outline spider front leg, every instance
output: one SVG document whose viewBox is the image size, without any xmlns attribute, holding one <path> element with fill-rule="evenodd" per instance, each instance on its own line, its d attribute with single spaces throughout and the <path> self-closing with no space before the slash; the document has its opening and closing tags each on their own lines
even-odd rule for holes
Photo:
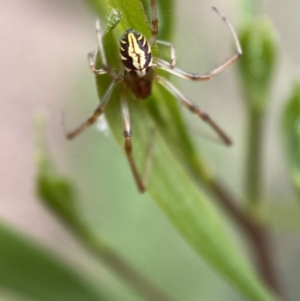
<svg viewBox="0 0 300 301">
<path fill-rule="evenodd" d="M 146 164 L 144 173 L 142 177 L 137 168 L 136 163 L 134 159 L 132 151 L 131 130 L 130 119 L 129 112 L 126 100 L 124 96 L 124 89 L 121 95 L 121 103 L 123 122 L 124 146 L 127 158 L 132 172 L 137 186 L 141 193 L 145 192 L 147 185 L 148 180 L 150 171 L 152 158 L 153 154 L 153 137 L 151 137 L 150 143 L 148 147 L 148 152 L 146 160 Z"/>
<path fill-rule="evenodd" d="M 172 70 L 175 67 L 176 63 L 176 57 L 175 48 L 173 44 L 172 43 L 160 40 L 156 40 L 155 43 L 158 44 L 168 47 L 169 49 L 171 61 L 169 64 L 169 66 Z"/>
<path fill-rule="evenodd" d="M 110 75 L 115 81 L 120 82 L 124 79 L 112 69 L 108 64 L 103 44 L 102 36 L 100 19 L 96 17 L 96 31 L 98 43 L 98 49 L 102 63 L 103 69 L 98 69 L 97 71 L 96 67 L 95 69 L 97 52 L 91 53 L 88 54 L 88 57 L 89 65 L 94 74 L 102 74 L 106 73 Z"/>
<path fill-rule="evenodd" d="M 189 101 L 176 87 L 167 80 L 164 78 L 158 75 L 155 76 L 156 80 L 161 84 L 172 94 L 178 99 L 182 102 L 181 103 L 193 113 L 197 115 L 204 121 L 211 126 L 211 127 L 219 136 L 226 145 L 231 145 L 232 143 L 231 139 L 225 133 L 211 118 L 208 114 L 204 112 L 197 106 Z"/>
<path fill-rule="evenodd" d="M 158 26 L 157 11 L 157 4 L 156 0 L 151 0 L 151 21 L 152 25 L 151 32 L 151 36 L 149 42 L 150 46 L 154 46 L 153 45 L 155 42 L 158 34 L 159 24 Z"/>
<path fill-rule="evenodd" d="M 226 17 L 221 14 L 217 9 L 218 8 L 214 7 L 213 8 L 220 16 L 226 24 L 228 27 L 233 36 L 236 47 L 236 53 L 219 66 L 214 69 L 206 74 L 202 75 L 195 74 L 187 72 L 184 71 L 178 68 L 170 68 L 169 63 L 161 59 L 156 59 L 157 66 L 162 69 L 165 70 L 170 73 L 182 78 L 194 81 L 203 81 L 212 79 L 215 76 L 221 72 L 236 61 L 242 56 L 242 50 L 236 33 L 233 27 Z"/>
<path fill-rule="evenodd" d="M 89 66 L 92 71 L 95 75 L 100 75 L 105 74 L 108 72 L 104 69 L 96 69 L 95 65 L 96 63 L 96 58 L 97 52 L 95 51 L 96 52 L 92 52 L 88 53 L 88 58 Z"/>
<path fill-rule="evenodd" d="M 169 48 L 171 61 L 169 65 L 170 68 L 174 68 L 176 64 L 176 58 L 174 45 L 172 43 L 160 40 L 157 40 L 157 38 L 159 27 L 157 15 L 157 1 L 155 0 L 151 0 L 151 21 L 152 25 L 151 30 L 151 35 L 149 41 L 150 46 L 152 47 L 155 43 L 158 44 L 165 46 Z"/>
</svg>

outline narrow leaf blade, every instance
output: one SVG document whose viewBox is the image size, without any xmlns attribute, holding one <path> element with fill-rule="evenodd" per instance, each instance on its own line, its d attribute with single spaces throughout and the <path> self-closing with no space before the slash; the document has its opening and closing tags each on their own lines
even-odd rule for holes
<svg viewBox="0 0 300 301">
<path fill-rule="evenodd" d="M 77 301 L 106 301 L 111 300 L 106 297 L 97 289 L 48 252 L 28 239 L 18 234 L 10 229 L 4 224 L 0 223 L 0 240 L 1 244 L 0 251 L 0 287 L 9 290 L 23 298 L 36 300 L 49 301 L 64 301 L 68 300 Z"/>
</svg>

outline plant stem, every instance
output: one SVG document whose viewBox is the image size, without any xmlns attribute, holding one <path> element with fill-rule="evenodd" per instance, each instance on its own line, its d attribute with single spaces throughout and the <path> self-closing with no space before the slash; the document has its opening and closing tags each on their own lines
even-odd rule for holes
<svg viewBox="0 0 300 301">
<path fill-rule="evenodd" d="M 261 150 L 262 142 L 262 133 L 263 115 L 261 111 L 257 110 L 251 110 L 250 108 L 248 127 L 248 143 L 246 159 L 246 197 L 251 210 L 259 204 L 261 196 L 262 178 L 262 160 L 261 156 L 262 154 Z"/>
<path fill-rule="evenodd" d="M 284 295 L 278 280 L 277 273 L 274 267 L 274 263 L 272 255 L 272 248 L 270 244 L 270 238 L 269 234 L 263 226 L 255 220 L 254 220 L 244 212 L 237 206 L 238 202 L 228 192 L 216 179 L 210 182 L 211 189 L 217 197 L 217 199 L 223 207 L 230 215 L 234 217 L 235 221 L 241 226 L 244 232 L 249 236 L 256 258 L 256 264 L 262 278 L 268 287 L 277 294 L 282 297 Z"/>
</svg>

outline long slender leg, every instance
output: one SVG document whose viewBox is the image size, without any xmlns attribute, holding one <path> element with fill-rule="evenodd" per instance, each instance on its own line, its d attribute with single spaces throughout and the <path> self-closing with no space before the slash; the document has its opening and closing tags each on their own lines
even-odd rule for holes
<svg viewBox="0 0 300 301">
<path fill-rule="evenodd" d="M 96 57 L 97 52 L 92 52 L 88 53 L 88 58 L 89 66 L 93 73 L 97 75 L 107 74 L 105 73 L 107 73 L 105 69 L 96 69 L 95 65 Z"/>
<path fill-rule="evenodd" d="M 176 87 L 163 77 L 156 75 L 156 78 L 160 84 L 161 84 L 172 94 L 178 99 L 182 102 L 181 103 L 193 113 L 197 115 L 203 120 L 211 126 L 219 136 L 226 145 L 231 145 L 232 143 L 231 139 L 224 132 L 210 117 L 207 113 L 204 112 L 198 107 L 189 101 Z"/>
<path fill-rule="evenodd" d="M 130 118 L 127 103 L 124 96 L 124 91 L 121 97 L 121 102 L 123 122 L 123 133 L 125 141 L 124 142 L 124 146 L 128 161 L 135 180 L 136 184 L 138 188 L 141 193 L 145 192 L 147 186 L 147 182 L 149 175 L 151 165 L 151 161 L 153 153 L 153 143 L 152 138 L 148 148 L 148 152 L 146 162 L 145 171 L 142 177 L 137 168 L 133 155 L 132 151 L 131 132 Z"/>
<path fill-rule="evenodd" d="M 151 21 L 152 25 L 151 30 L 151 36 L 149 42 L 150 46 L 152 46 L 156 40 L 156 39 L 158 32 L 159 24 L 158 26 L 157 11 L 157 4 L 156 0 L 151 0 Z"/>
<path fill-rule="evenodd" d="M 155 42 L 156 44 L 160 44 L 165 46 L 169 48 L 171 61 L 169 64 L 169 66 L 172 70 L 175 67 L 176 63 L 176 57 L 175 48 L 173 44 L 172 43 L 160 40 L 156 40 Z"/>
<path fill-rule="evenodd" d="M 104 111 L 107 104 L 113 91 L 114 87 L 116 83 L 117 82 L 113 81 L 107 90 L 103 97 L 102 101 L 96 109 L 91 117 L 87 119 L 87 121 L 83 123 L 83 124 L 73 131 L 66 134 L 66 136 L 68 139 L 72 139 L 74 138 L 85 129 L 89 126 L 93 124 Z"/>
<path fill-rule="evenodd" d="M 104 71 L 114 78 L 118 83 L 124 79 L 119 75 L 109 66 L 107 61 L 105 52 L 102 39 L 101 25 L 100 20 L 99 18 L 96 18 L 96 31 L 98 43 L 98 48 L 102 62 L 103 67 Z M 94 56 L 90 56 L 90 54 L 88 54 L 88 58 L 90 66 L 90 67 L 94 73 L 98 74 L 102 74 L 101 68 L 100 70 L 95 69 L 95 65 L 96 53 Z"/>
<path fill-rule="evenodd" d="M 214 10 L 220 15 L 223 20 L 227 25 L 233 36 L 235 43 L 237 51 L 234 55 L 219 66 L 206 74 L 202 75 L 195 74 L 186 72 L 176 67 L 172 69 L 171 67 L 170 69 L 169 63 L 161 59 L 156 59 L 157 66 L 160 68 L 165 70 L 170 73 L 175 75 L 189 80 L 198 81 L 203 81 L 212 79 L 213 77 L 221 72 L 236 61 L 242 56 L 242 50 L 236 33 L 233 27 L 226 17 L 221 14 L 217 9 L 218 8 L 213 7 Z"/>
</svg>

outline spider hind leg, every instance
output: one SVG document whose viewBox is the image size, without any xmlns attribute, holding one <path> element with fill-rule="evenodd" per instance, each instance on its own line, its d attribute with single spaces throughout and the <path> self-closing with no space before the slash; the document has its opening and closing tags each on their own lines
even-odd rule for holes
<svg viewBox="0 0 300 301">
<path fill-rule="evenodd" d="M 174 85 L 164 78 L 158 75 L 156 75 L 155 79 L 165 88 L 175 97 L 188 109 L 193 113 L 197 115 L 204 121 L 215 131 L 224 143 L 224 144 L 229 145 L 228 146 L 232 144 L 231 140 L 228 136 L 211 118 L 208 114 L 204 112 L 197 106 L 188 100 Z"/>
<path fill-rule="evenodd" d="M 153 143 L 154 133 L 152 133 L 148 147 L 146 162 L 144 173 L 141 175 L 137 168 L 137 166 L 133 156 L 132 147 L 132 139 L 130 119 L 128 107 L 125 97 L 124 93 L 124 89 L 121 95 L 121 104 L 123 123 L 124 147 L 129 164 L 137 186 L 140 192 L 143 193 L 146 191 L 149 176 L 150 172 L 153 154 Z"/>
<path fill-rule="evenodd" d="M 117 82 L 113 81 L 107 90 L 103 97 L 102 101 L 98 106 L 91 117 L 87 119 L 87 121 L 83 123 L 83 124 L 73 131 L 66 134 L 66 138 L 68 139 L 72 139 L 74 138 L 84 130 L 91 125 L 94 124 L 99 117 L 104 111 L 112 93 L 114 89 L 116 83 Z"/>
</svg>

